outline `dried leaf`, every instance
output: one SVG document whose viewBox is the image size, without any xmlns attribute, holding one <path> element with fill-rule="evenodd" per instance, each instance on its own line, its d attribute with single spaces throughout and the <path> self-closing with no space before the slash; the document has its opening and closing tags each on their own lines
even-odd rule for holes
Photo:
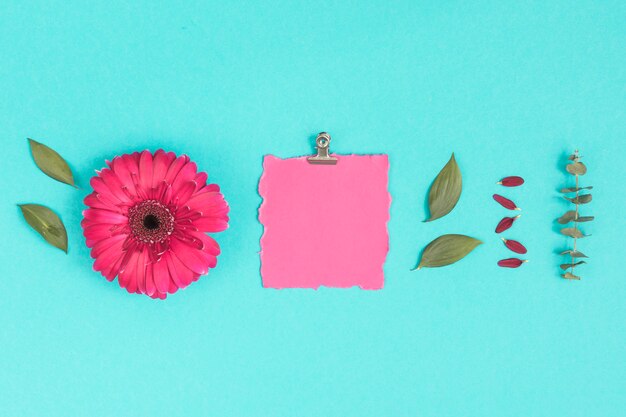
<svg viewBox="0 0 626 417">
<path fill-rule="evenodd" d="M 564 274 L 563 273 L 563 278 L 570 279 L 579 280 L 582 278 L 580 277 L 575 275 L 569 272 L 568 272 Z"/>
<path fill-rule="evenodd" d="M 463 258 L 483 242 L 468 236 L 456 234 L 448 234 L 439 237 L 431 242 L 424 250 L 420 261 L 416 269 L 420 269 L 423 267 L 440 267 L 452 264 Z"/>
<path fill-rule="evenodd" d="M 581 252 L 576 250 L 569 250 L 562 252 L 561 255 L 569 255 L 574 258 L 589 258 Z"/>
<path fill-rule="evenodd" d="M 595 217 L 593 216 L 581 216 L 574 220 L 576 222 L 588 222 L 593 221 Z"/>
<path fill-rule="evenodd" d="M 460 197 L 462 189 L 462 178 L 460 170 L 457 164 L 453 153 L 449 161 L 439 173 L 432 184 L 429 194 L 429 205 L 430 217 L 427 221 L 432 221 L 442 217 L 449 213 L 456 205 Z"/>
<path fill-rule="evenodd" d="M 587 169 L 585 165 L 581 162 L 577 162 L 579 161 L 566 165 L 566 169 L 570 174 L 575 175 L 584 175 L 587 171 Z"/>
<path fill-rule="evenodd" d="M 584 261 L 580 261 L 572 264 L 562 264 L 560 265 L 561 269 L 566 270 L 572 268 L 574 268 L 582 264 L 586 264 L 586 262 Z"/>
<path fill-rule="evenodd" d="M 562 224 L 566 224 L 572 221 L 576 218 L 576 211 L 572 210 L 568 211 L 557 220 L 558 223 Z"/>
<path fill-rule="evenodd" d="M 593 186 L 587 186 L 585 187 L 575 187 L 565 188 L 561 189 L 561 193 L 568 193 L 577 192 L 583 190 L 589 190 L 593 189 Z"/>
<path fill-rule="evenodd" d="M 561 229 L 561 234 L 574 238 L 582 238 L 586 236 L 579 230 L 580 229 L 575 228 L 565 228 Z"/>
<path fill-rule="evenodd" d="M 575 204 L 585 204 L 589 203 L 592 199 L 592 195 L 590 194 L 582 194 L 577 197 L 572 198 L 566 197 L 564 196 L 565 199 Z"/>
<path fill-rule="evenodd" d="M 55 151 L 47 146 L 32 139 L 28 139 L 32 155 L 36 164 L 45 174 L 54 179 L 63 183 L 73 186 L 75 185 L 72 173 L 66 161 Z"/>
<path fill-rule="evenodd" d="M 66 252 L 67 254 L 68 242 L 66 230 L 62 221 L 54 212 L 47 207 L 35 204 L 24 204 L 19 206 L 25 219 L 30 226 L 36 231 L 50 244 Z"/>
</svg>

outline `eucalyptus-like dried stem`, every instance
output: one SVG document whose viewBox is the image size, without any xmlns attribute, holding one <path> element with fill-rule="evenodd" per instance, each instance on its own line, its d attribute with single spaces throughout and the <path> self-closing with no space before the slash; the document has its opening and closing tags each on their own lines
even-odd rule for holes
<svg viewBox="0 0 626 417">
<path fill-rule="evenodd" d="M 575 205 L 575 216 L 574 229 L 578 229 L 578 221 L 579 211 L 579 206 L 578 202 Z M 579 195 L 579 176 L 577 173 L 575 176 L 575 183 L 576 189 L 575 196 L 577 202 Z M 575 258 L 570 253 L 571 266 L 570 270 L 573 275 L 574 273 L 574 268 Z M 575 236 L 573 239 L 573 250 L 576 251 L 577 249 L 577 239 Z M 577 155 L 577 150 L 576 153 Z"/>
</svg>

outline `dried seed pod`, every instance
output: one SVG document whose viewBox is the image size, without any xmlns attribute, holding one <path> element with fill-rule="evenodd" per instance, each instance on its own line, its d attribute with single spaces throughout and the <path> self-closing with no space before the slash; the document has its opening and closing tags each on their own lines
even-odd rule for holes
<svg viewBox="0 0 626 417">
<path fill-rule="evenodd" d="M 505 259 L 498 261 L 498 266 L 502 267 L 511 268 L 516 268 L 520 266 L 524 263 L 528 262 L 528 260 L 523 260 L 516 258 L 507 258 L 509 259 Z"/>
<path fill-rule="evenodd" d="M 500 195 L 494 193 L 493 198 L 494 200 L 504 207 L 510 210 L 521 210 L 513 201 L 506 198 Z"/>
<path fill-rule="evenodd" d="M 496 233 L 500 233 L 510 228 L 514 222 L 514 221 L 518 219 L 521 215 L 518 215 L 514 217 L 506 217 L 501 220 L 498 224 L 495 230 Z"/>
<path fill-rule="evenodd" d="M 502 240 L 507 248 L 516 253 L 523 254 L 527 253 L 527 249 L 519 242 L 514 240 L 510 240 L 502 238 Z"/>
<path fill-rule="evenodd" d="M 498 182 L 496 183 L 508 187 L 514 187 L 522 185 L 524 183 L 524 179 L 518 176 L 510 176 L 504 178 Z"/>
</svg>

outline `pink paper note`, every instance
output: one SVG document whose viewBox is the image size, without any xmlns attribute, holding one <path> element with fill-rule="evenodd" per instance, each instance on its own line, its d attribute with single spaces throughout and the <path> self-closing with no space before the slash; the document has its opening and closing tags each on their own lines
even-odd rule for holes
<svg viewBox="0 0 626 417">
<path fill-rule="evenodd" d="M 359 286 L 363 289 L 381 289 L 384 284 L 383 266 L 388 250 L 388 236 L 387 227 L 391 198 L 387 189 L 389 164 L 387 155 L 356 155 L 340 156 L 337 165 L 314 165 L 307 162 L 306 157 L 282 159 L 267 154 L 263 163 L 264 171 L 259 184 L 259 193 L 263 199 L 258 218 L 265 228 L 261 241 L 261 273 L 264 287 L 275 288 L 316 288 L 320 286 L 337 287 Z"/>
</svg>

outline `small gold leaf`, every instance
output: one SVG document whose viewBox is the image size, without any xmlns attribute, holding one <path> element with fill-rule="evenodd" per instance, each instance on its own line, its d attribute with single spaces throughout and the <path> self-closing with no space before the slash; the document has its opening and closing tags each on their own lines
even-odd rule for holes
<svg viewBox="0 0 626 417">
<path fill-rule="evenodd" d="M 576 218 L 576 211 L 572 210 L 568 211 L 556 221 L 561 224 L 566 224 L 572 221 Z"/>
<path fill-rule="evenodd" d="M 574 238 L 582 238 L 586 236 L 579 230 L 580 229 L 575 228 L 565 228 L 561 229 L 561 234 Z"/>
<path fill-rule="evenodd" d="M 416 269 L 420 269 L 423 267 L 439 267 L 449 265 L 458 261 L 463 258 L 483 242 L 465 235 L 453 234 L 449 234 L 441 236 L 434 240 L 425 248 L 420 261 Z"/>
<path fill-rule="evenodd" d="M 593 216 L 581 216 L 574 220 L 576 222 L 588 222 L 593 221 L 595 217 Z"/>
<path fill-rule="evenodd" d="M 575 187 L 565 188 L 561 189 L 561 193 L 570 193 L 579 191 L 584 190 L 589 190 L 593 189 L 593 186 L 587 186 L 585 187 Z"/>
<path fill-rule="evenodd" d="M 36 164 L 40 169 L 43 172 L 50 177 L 63 183 L 73 186 L 75 185 L 72 173 L 66 161 L 55 151 L 47 146 L 32 139 L 28 139 L 32 155 Z"/>
<path fill-rule="evenodd" d="M 584 261 L 580 261 L 575 263 L 569 264 L 562 264 L 560 265 L 561 269 L 566 270 L 571 268 L 575 268 L 575 267 L 587 263 Z"/>
<path fill-rule="evenodd" d="M 50 244 L 66 252 L 68 248 L 68 242 L 66 230 L 62 221 L 54 212 L 47 207 L 35 204 L 24 204 L 19 206 L 25 219 L 30 226 L 36 231 Z"/>
<path fill-rule="evenodd" d="M 592 201 L 592 195 L 590 194 L 582 194 L 577 197 L 572 198 L 566 197 L 564 196 L 565 199 L 575 204 L 586 204 Z"/>
<path fill-rule="evenodd" d="M 577 162 L 579 161 L 566 165 L 566 169 L 570 174 L 575 175 L 584 175 L 587 171 L 587 169 L 585 165 L 581 162 Z"/>
<path fill-rule="evenodd" d="M 453 153 L 450 159 L 436 177 L 430 189 L 428 202 L 429 204 L 430 217 L 427 221 L 432 221 L 448 214 L 456 205 L 460 197 L 462 189 L 462 178 L 460 170 L 457 164 Z"/>
<path fill-rule="evenodd" d="M 574 258 L 589 258 L 581 252 L 576 250 L 569 250 L 562 252 L 561 255 L 569 255 Z"/>
<path fill-rule="evenodd" d="M 568 272 L 564 274 L 563 273 L 563 278 L 576 280 L 580 280 L 582 278 L 580 277 L 575 275 L 569 272 Z"/>
</svg>

